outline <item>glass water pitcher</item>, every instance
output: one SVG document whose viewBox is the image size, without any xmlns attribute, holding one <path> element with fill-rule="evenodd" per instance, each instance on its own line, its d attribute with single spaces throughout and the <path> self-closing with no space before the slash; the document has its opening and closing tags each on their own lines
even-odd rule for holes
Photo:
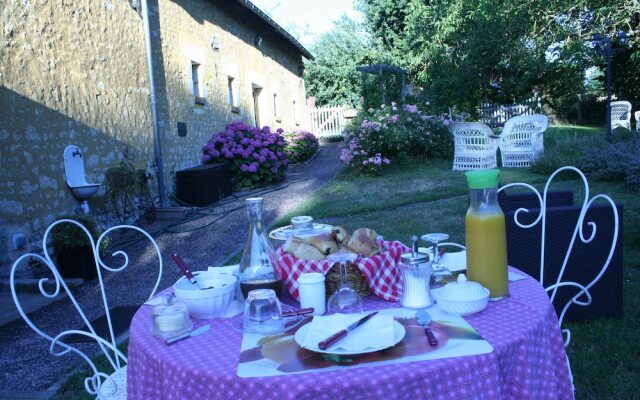
<svg viewBox="0 0 640 400">
<path fill-rule="evenodd" d="M 248 236 L 240 264 L 240 287 L 245 300 L 250 291 L 256 289 L 273 289 L 280 298 L 282 291 L 282 281 L 281 272 L 278 266 L 276 253 L 264 225 L 262 212 L 263 198 L 249 198 L 245 200 L 249 225 Z"/>
</svg>

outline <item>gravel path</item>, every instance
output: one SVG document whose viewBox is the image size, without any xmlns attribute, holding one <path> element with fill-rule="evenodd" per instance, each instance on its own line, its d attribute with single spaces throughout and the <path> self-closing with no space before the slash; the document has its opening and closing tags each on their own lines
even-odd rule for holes
<svg viewBox="0 0 640 400">
<path fill-rule="evenodd" d="M 209 209 L 199 211 L 190 216 L 194 220 L 177 225 L 173 222 L 157 222 L 143 227 L 158 242 L 161 252 L 164 268 L 159 289 L 167 287 L 180 277 L 180 272 L 169 256 L 173 252 L 178 252 L 194 270 L 221 265 L 232 255 L 240 251 L 245 243 L 248 225 L 244 205 L 244 198 L 257 194 L 264 196 L 264 222 L 269 225 L 294 208 L 319 188 L 333 178 L 342 166 L 339 160 L 338 143 L 321 145 L 319 152 L 307 163 L 290 167 L 287 179 L 283 184 L 256 192 L 239 192 L 233 197 Z M 62 380 L 73 368 L 84 363 L 79 357 L 72 355 L 56 357 L 49 354 L 49 343 L 38 336 L 21 319 L 0 327 L 0 341 L 2 348 L 0 355 L 0 398 L 9 391 L 44 391 Z M 115 274 L 106 274 L 105 279 L 110 308 L 120 305 L 139 305 L 146 299 L 158 274 L 157 254 L 147 240 L 136 240 L 134 235 L 122 235 L 131 262 L 125 271 Z M 36 325 L 52 336 L 66 329 L 78 328 L 82 326 L 80 317 L 69 301 L 64 300 L 47 306 L 30 315 Z M 98 282 L 89 282 L 72 292 L 91 320 L 101 315 L 103 309 Z M 94 347 L 82 345 L 77 347 L 85 349 Z"/>
</svg>

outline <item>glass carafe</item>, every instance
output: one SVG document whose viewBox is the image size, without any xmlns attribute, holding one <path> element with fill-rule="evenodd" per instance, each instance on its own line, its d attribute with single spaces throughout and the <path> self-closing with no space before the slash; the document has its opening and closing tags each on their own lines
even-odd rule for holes
<svg viewBox="0 0 640 400">
<path fill-rule="evenodd" d="M 498 169 L 467 171 L 466 174 L 470 191 L 470 205 L 465 218 L 465 227 L 467 259 L 467 275 L 470 280 L 478 282 L 490 291 L 490 300 L 494 301 L 505 298 L 508 294 L 507 248 L 505 222 L 504 214 L 499 206 L 497 196 L 499 173 Z"/>
<path fill-rule="evenodd" d="M 277 257 L 273 246 L 269 238 L 263 221 L 262 210 L 263 198 L 249 198 L 245 200 L 249 222 L 248 238 L 244 250 L 240 264 L 240 287 L 245 300 L 250 291 L 256 289 L 273 289 L 280 298 L 282 291 L 282 281 L 281 272 L 277 262 Z"/>
</svg>

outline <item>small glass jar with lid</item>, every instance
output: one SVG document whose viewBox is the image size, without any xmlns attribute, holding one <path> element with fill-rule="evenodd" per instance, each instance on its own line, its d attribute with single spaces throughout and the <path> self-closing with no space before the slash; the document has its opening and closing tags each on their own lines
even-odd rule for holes
<svg viewBox="0 0 640 400">
<path fill-rule="evenodd" d="M 152 311 L 152 322 L 151 333 L 156 336 L 163 338 L 169 338 L 177 336 L 187 332 L 192 328 L 193 324 L 189 317 L 189 312 L 187 306 L 179 300 L 176 300 L 173 293 L 162 295 L 162 303 L 153 306 Z"/>
</svg>

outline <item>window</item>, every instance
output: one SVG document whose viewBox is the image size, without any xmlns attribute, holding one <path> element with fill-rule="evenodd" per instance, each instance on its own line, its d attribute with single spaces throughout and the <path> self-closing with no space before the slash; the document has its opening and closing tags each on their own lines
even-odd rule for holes
<svg viewBox="0 0 640 400">
<path fill-rule="evenodd" d="M 196 104 L 205 104 L 203 85 L 203 69 L 202 65 L 196 62 L 192 61 L 191 64 L 192 89 Z"/>
<path fill-rule="evenodd" d="M 228 76 L 228 83 L 227 87 L 228 91 L 228 102 L 231 107 L 232 112 L 240 112 L 238 107 L 239 103 L 238 94 L 236 87 L 237 83 L 234 77 Z"/>
</svg>

